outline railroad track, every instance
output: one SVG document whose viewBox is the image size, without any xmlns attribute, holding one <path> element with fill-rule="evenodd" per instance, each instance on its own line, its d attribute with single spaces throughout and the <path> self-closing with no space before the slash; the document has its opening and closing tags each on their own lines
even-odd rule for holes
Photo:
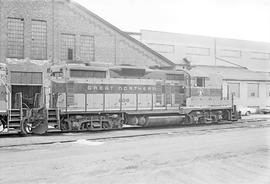
<svg viewBox="0 0 270 184">
<path fill-rule="evenodd" d="M 16 144 L 0 145 L 0 149 L 3 148 L 10 148 L 28 146 L 34 146 L 43 145 L 71 143 L 82 139 L 86 141 L 100 141 L 117 139 L 121 139 L 138 137 L 142 137 L 173 134 L 191 135 L 191 134 L 195 135 L 199 133 L 200 134 L 205 132 L 209 132 L 221 130 L 239 129 L 244 128 L 259 128 L 270 127 L 270 123 L 262 124 L 251 124 L 239 122 L 235 123 L 215 125 L 195 126 L 186 127 L 186 126 L 174 128 L 170 127 L 162 128 L 143 128 L 145 129 L 140 128 L 136 129 L 136 128 L 132 130 L 140 130 L 144 132 L 133 133 L 132 134 L 117 135 L 119 134 L 115 135 L 106 136 L 102 135 L 98 137 L 86 137 L 82 138 L 82 136 L 90 136 L 85 133 L 78 135 L 74 134 L 75 137 L 70 137 L 66 140 L 61 139 L 48 141 L 41 141 L 18 144 L 19 143 Z M 51 133 L 44 136 L 39 136 L 45 138 L 49 136 L 55 136 L 55 138 L 60 137 L 65 138 L 67 133 L 64 133 L 53 135 L 55 133 Z M 121 132 L 128 129 L 125 129 L 118 132 L 121 134 Z M 33 137 L 37 137 L 36 135 L 34 136 L 30 136 L 30 138 Z M 201 129 L 195 129 L 197 128 L 195 127 L 199 128 Z M 130 131 L 132 129 L 130 128 L 129 128 Z M 97 132 L 94 134 L 98 134 Z M 189 129 L 186 128 L 191 128 Z"/>
</svg>

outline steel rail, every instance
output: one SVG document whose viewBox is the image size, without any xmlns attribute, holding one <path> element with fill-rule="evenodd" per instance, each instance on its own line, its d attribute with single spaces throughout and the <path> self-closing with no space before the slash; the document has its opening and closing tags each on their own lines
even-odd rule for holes
<svg viewBox="0 0 270 184">
<path fill-rule="evenodd" d="M 238 123 L 234 123 L 233 126 L 225 127 L 216 127 L 204 126 L 209 128 L 206 129 L 194 130 L 191 129 L 183 131 L 179 130 L 177 131 L 165 131 L 167 132 L 161 131 L 163 132 L 146 133 L 127 135 L 110 136 L 104 137 L 86 138 L 82 140 L 91 141 L 98 141 L 105 140 L 120 139 L 131 138 L 140 137 L 144 137 L 160 135 L 177 134 L 184 134 L 182 135 L 188 134 L 188 135 L 192 134 L 196 135 L 196 132 L 207 132 L 223 130 L 237 129 L 248 128 L 263 128 L 270 127 L 270 124 L 263 125 L 261 124 L 253 125 L 255 124 L 250 125 L 250 124 Z M 57 144 L 62 143 L 60 144 L 67 143 L 73 143 L 79 140 L 80 140 L 80 138 L 74 139 L 75 138 L 68 140 L 62 140 L 43 142 L 30 143 L 20 144 L 16 144 L 6 145 L 0 146 L 0 150 L 2 148 L 11 148 L 18 147 L 31 146 L 46 145 Z M 236 126 L 234 125 L 239 125 L 240 124 L 240 126 Z M 172 128 L 169 130 L 173 130 Z"/>
</svg>

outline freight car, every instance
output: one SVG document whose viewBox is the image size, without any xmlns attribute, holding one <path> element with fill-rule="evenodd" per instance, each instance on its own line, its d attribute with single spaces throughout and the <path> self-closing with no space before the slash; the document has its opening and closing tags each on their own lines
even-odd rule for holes
<svg viewBox="0 0 270 184">
<path fill-rule="evenodd" d="M 216 123 L 224 120 L 231 121 L 237 120 L 237 113 L 231 100 L 222 98 L 221 80 L 217 80 L 218 76 L 197 76 L 191 72 L 183 70 L 177 70 L 142 68 L 131 66 L 109 66 L 77 64 L 67 64 L 63 65 L 55 65 L 48 67 L 43 86 L 14 86 L 10 87 L 5 79 L 9 76 L 4 64 L 1 68 L 1 84 L 0 88 L 1 92 L 0 102 L 1 108 L 1 133 L 16 132 L 23 134 L 31 133 L 42 134 L 50 130 L 71 131 L 102 130 L 120 129 L 125 125 L 134 125 L 144 127 L 158 125 Z M 36 76 L 32 76 L 31 80 L 38 80 Z M 212 80 L 216 80 L 216 85 L 214 85 Z M 18 76 L 24 79 L 28 77 Z"/>
</svg>

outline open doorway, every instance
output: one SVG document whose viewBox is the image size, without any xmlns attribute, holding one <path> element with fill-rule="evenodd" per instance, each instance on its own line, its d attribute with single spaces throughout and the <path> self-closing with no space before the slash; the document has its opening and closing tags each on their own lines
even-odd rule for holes
<svg viewBox="0 0 270 184">
<path fill-rule="evenodd" d="M 12 108 L 14 108 L 16 102 L 15 101 L 16 97 L 15 96 L 16 94 L 21 92 L 22 94 L 22 104 L 30 108 L 34 108 L 38 105 L 35 104 L 40 104 L 41 99 L 41 95 L 42 91 L 41 92 L 42 86 L 38 86 L 24 85 L 12 85 L 11 90 L 12 94 L 12 98 L 11 100 L 12 104 Z"/>
</svg>

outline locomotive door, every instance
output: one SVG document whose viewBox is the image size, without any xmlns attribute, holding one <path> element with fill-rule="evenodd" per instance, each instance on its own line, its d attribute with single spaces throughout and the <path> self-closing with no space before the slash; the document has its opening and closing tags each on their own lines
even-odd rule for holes
<svg viewBox="0 0 270 184">
<path fill-rule="evenodd" d="M 164 96 L 165 100 L 164 98 L 165 104 L 165 106 L 170 105 L 172 105 L 172 88 L 170 84 L 169 83 L 165 83 L 165 98 Z"/>
<path fill-rule="evenodd" d="M 180 105 L 181 106 L 186 105 L 184 104 L 185 102 L 185 90 L 184 86 L 183 86 L 176 84 L 175 83 L 174 90 L 174 96 L 173 100 L 174 98 L 174 103 L 172 103 L 178 106 Z"/>
<path fill-rule="evenodd" d="M 162 107 L 167 107 L 167 106 L 172 104 L 172 89 L 170 84 L 169 83 L 161 82 L 161 81 L 156 83 L 156 89 L 155 102 L 155 106 L 157 107 L 161 106 Z"/>
</svg>

